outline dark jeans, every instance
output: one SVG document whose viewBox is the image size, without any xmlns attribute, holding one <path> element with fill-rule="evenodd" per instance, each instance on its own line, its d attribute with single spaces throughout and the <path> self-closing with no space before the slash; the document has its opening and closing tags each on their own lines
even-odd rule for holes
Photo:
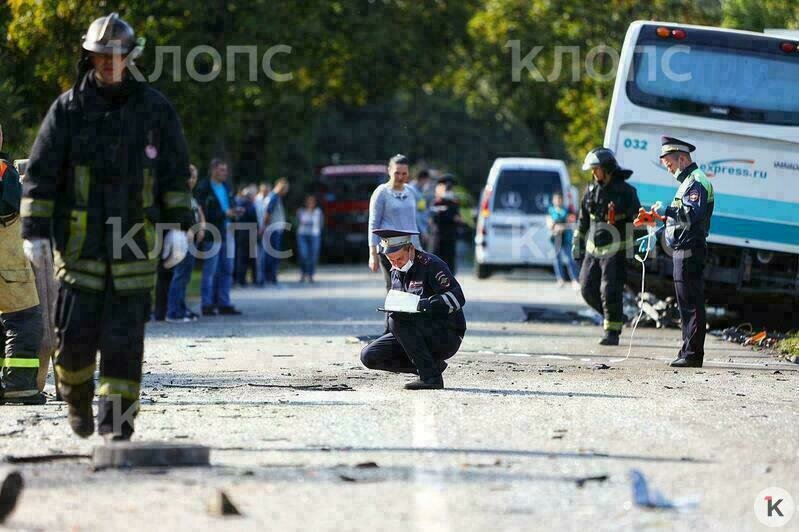
<svg viewBox="0 0 799 532">
<path fill-rule="evenodd" d="M 280 257 L 276 256 L 275 253 L 281 251 L 283 236 L 283 230 L 272 230 L 271 232 L 267 232 L 271 248 L 267 248 L 264 261 L 265 283 L 276 284 L 279 265 L 280 261 Z"/>
<path fill-rule="evenodd" d="M 173 268 L 173 274 L 168 293 L 168 300 L 166 317 L 173 319 L 178 319 L 184 317 L 188 311 L 185 301 L 187 285 L 190 281 L 195 261 L 194 255 L 190 252 L 180 263 Z"/>
<path fill-rule="evenodd" d="M 298 254 L 298 260 L 303 276 L 313 277 L 315 273 L 317 263 L 319 258 L 321 239 L 321 235 L 302 234 L 298 234 L 297 238 Z"/>
</svg>

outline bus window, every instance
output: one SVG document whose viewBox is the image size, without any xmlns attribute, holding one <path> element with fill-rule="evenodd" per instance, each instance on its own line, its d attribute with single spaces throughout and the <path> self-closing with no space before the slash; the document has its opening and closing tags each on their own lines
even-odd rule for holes
<svg viewBox="0 0 799 532">
<path fill-rule="evenodd" d="M 646 44 L 635 56 L 634 69 L 627 88 L 630 100 L 639 105 L 673 112 L 741 121 L 788 125 L 799 125 L 799 99 L 795 93 L 799 82 L 799 58 L 761 53 L 745 53 L 740 50 L 696 45 L 673 46 L 668 43 Z"/>
</svg>

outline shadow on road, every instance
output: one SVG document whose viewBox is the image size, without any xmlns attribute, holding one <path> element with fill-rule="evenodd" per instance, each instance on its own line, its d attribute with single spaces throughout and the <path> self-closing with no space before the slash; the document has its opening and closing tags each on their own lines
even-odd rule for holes
<svg viewBox="0 0 799 532">
<path fill-rule="evenodd" d="M 459 388 L 446 388 L 445 391 L 466 393 L 488 395 L 503 395 L 526 396 L 545 396 L 568 397 L 608 398 L 609 399 L 639 399 L 639 396 L 614 395 L 590 393 L 572 392 L 553 392 L 529 390 L 486 389 L 476 388 Z"/>
<path fill-rule="evenodd" d="M 713 461 L 684 457 L 651 456 L 626 454 L 616 454 L 597 452 L 561 452 L 537 450 L 462 448 L 436 447 L 335 447 L 319 446 L 321 447 L 297 448 L 269 448 L 237 449 L 249 452 L 301 453 L 326 453 L 330 452 L 343 453 L 425 453 L 446 455 L 455 454 L 468 454 L 512 457 L 582 459 L 608 459 L 613 460 L 670 463 L 703 464 L 715 463 Z"/>
</svg>

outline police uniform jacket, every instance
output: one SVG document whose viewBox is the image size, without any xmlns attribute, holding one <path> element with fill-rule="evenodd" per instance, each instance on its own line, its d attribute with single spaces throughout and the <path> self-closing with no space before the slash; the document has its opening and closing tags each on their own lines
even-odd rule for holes
<svg viewBox="0 0 799 532">
<path fill-rule="evenodd" d="M 169 101 L 158 91 L 129 77 L 116 87 L 98 87 L 93 71 L 89 71 L 74 87 L 57 98 L 48 111 L 33 146 L 24 180 L 21 211 L 24 238 L 55 237 L 55 274 L 64 283 L 92 291 L 104 291 L 109 275 L 115 291 L 122 293 L 140 293 L 152 290 L 157 262 L 154 223 L 178 224 L 185 229 L 191 225 L 190 193 L 188 189 L 189 165 L 186 143 L 178 116 Z"/>
<path fill-rule="evenodd" d="M 714 198 L 713 187 L 704 172 L 698 168 L 697 163 L 693 163 L 680 172 L 677 178 L 681 184 L 671 204 L 664 212 L 667 217 L 665 232 L 667 243 L 673 250 L 705 249 L 711 219 L 714 208 Z"/>
<path fill-rule="evenodd" d="M 440 258 L 425 252 L 416 250 L 411 268 L 406 273 L 392 268 L 391 275 L 392 289 L 414 294 L 420 296 L 419 309 L 424 315 L 442 323 L 457 332 L 460 337 L 466 332 L 466 323 L 462 308 L 466 303 L 463 292 L 459 284 L 447 266 Z"/>
<path fill-rule="evenodd" d="M 631 224 L 638 212 L 640 205 L 636 189 L 625 181 L 632 173 L 627 170 L 618 170 L 608 184 L 602 185 L 594 182 L 587 187 L 582 200 L 579 214 L 578 227 L 573 236 L 574 239 L 585 239 L 585 248 L 588 253 L 601 258 L 623 252 L 634 244 Z M 611 214 L 611 203 L 613 203 L 613 214 Z M 615 231 L 610 227 L 615 227 Z"/>
</svg>

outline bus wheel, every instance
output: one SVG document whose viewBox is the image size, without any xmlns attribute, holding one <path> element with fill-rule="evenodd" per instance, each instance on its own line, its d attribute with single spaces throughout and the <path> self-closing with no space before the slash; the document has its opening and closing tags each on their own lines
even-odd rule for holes
<svg viewBox="0 0 799 532">
<path fill-rule="evenodd" d="M 475 262 L 475 274 L 478 279 L 486 279 L 492 274 L 492 270 L 491 266 L 486 265 Z"/>
</svg>

